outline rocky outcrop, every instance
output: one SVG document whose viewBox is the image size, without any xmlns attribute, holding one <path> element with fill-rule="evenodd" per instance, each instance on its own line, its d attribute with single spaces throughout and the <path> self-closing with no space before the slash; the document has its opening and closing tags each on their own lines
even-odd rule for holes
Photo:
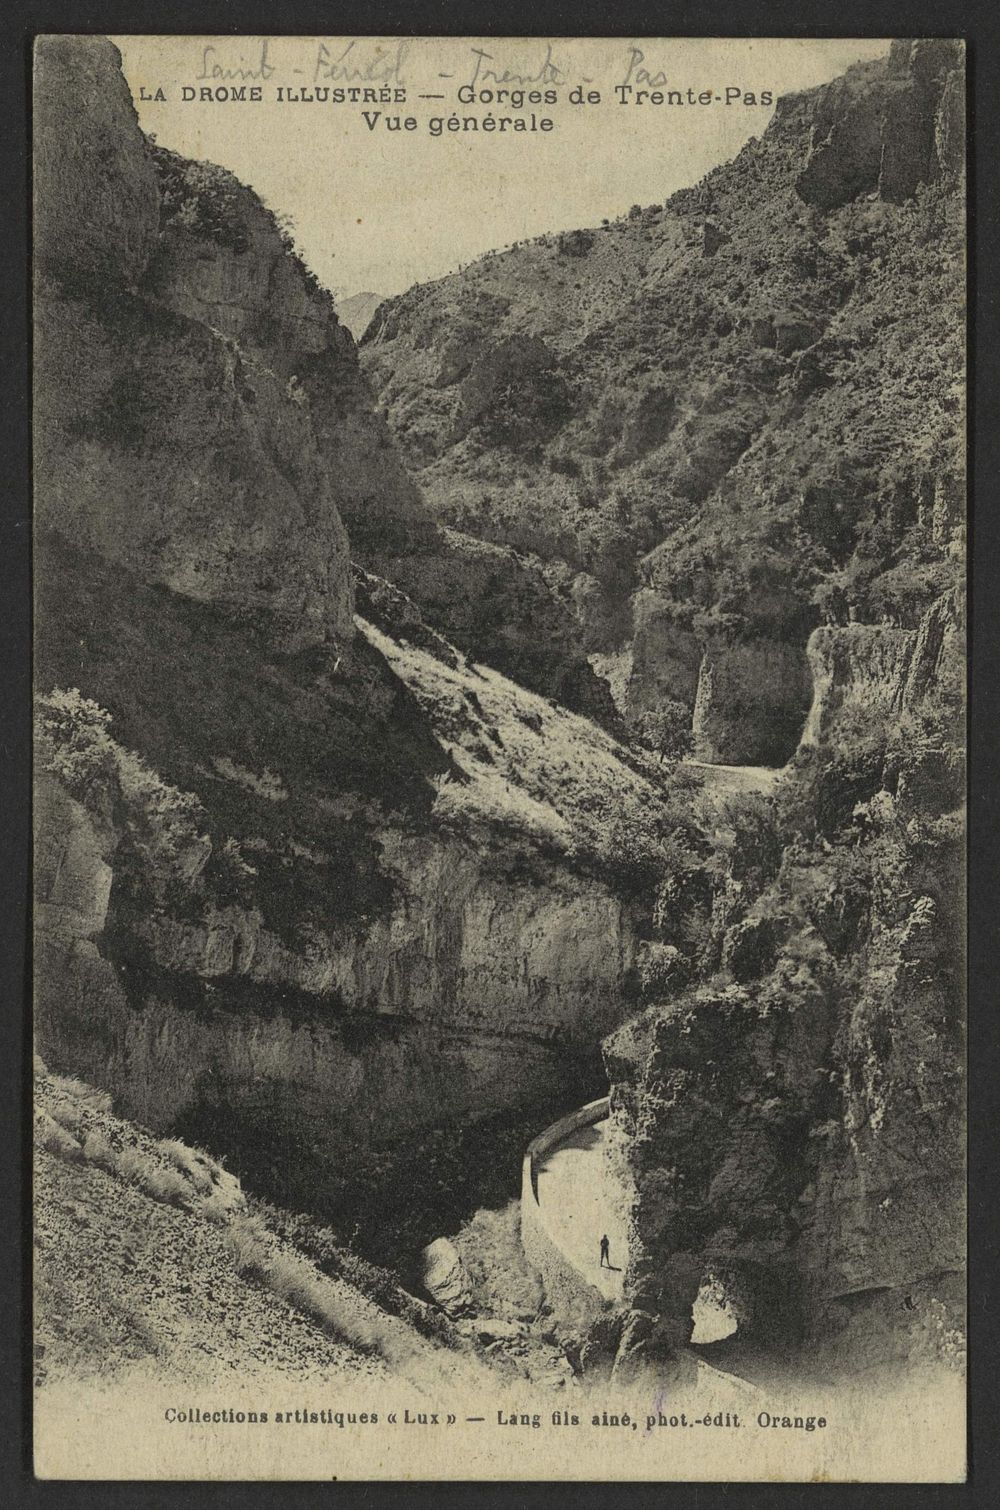
<svg viewBox="0 0 1000 1510">
<path fill-rule="evenodd" d="M 381 561 L 382 568 L 419 607 L 423 617 L 472 659 L 488 664 L 522 685 L 556 698 L 559 702 L 611 726 L 615 721 L 615 710 L 608 684 L 593 671 L 583 652 L 575 610 L 550 587 L 538 565 L 508 548 L 445 528 L 436 548 Z"/>
<path fill-rule="evenodd" d="M 221 332 L 249 359 L 269 368 L 280 387 L 279 408 L 306 418 L 316 459 L 315 472 L 349 532 L 354 555 L 363 562 L 406 549 L 415 553 L 438 538 L 418 490 L 406 474 L 359 371 L 355 345 L 349 330 L 338 322 L 331 296 L 316 282 L 256 195 L 230 174 L 209 164 L 191 163 L 159 148 L 154 153 L 160 183 L 162 232 L 145 281 L 151 297 L 177 313 Z M 296 470 L 297 450 L 286 449 L 280 468 L 302 492 L 301 466 Z M 274 398 L 257 408 L 262 424 L 275 406 Z"/>
<path fill-rule="evenodd" d="M 813 681 L 813 698 L 802 734 L 802 746 L 812 746 L 829 737 L 835 720 L 842 718 L 882 726 L 897 717 L 902 707 L 906 682 L 916 636 L 913 631 L 884 626 L 850 624 L 843 626 L 825 626 L 813 631 L 806 648 Z"/>
<path fill-rule="evenodd" d="M 693 709 L 698 688 L 702 651 L 700 640 L 694 633 L 678 626 L 670 603 L 653 591 L 646 589 L 637 594 L 633 604 L 634 626 L 633 656 L 627 691 L 627 709 L 631 716 L 657 710 L 666 700 L 679 702 Z"/>
<path fill-rule="evenodd" d="M 798 648 L 776 641 L 759 641 L 707 650 L 701 660 L 692 721 L 695 754 L 704 761 L 728 764 L 782 765 L 796 748 L 809 698 L 809 676 L 805 656 Z"/>
<path fill-rule="evenodd" d="M 241 612 L 267 610 L 288 647 L 350 636 L 352 611 L 347 538 L 337 507 L 332 416 L 317 417 L 306 386 L 335 368 L 354 415 L 340 426 L 344 463 L 356 491 L 377 493 L 383 481 L 376 471 L 366 476 L 365 446 L 358 442 L 367 403 L 353 364 L 353 345 L 283 247 L 274 224 L 249 190 L 236 194 L 227 175 L 182 164 L 175 176 L 192 172 L 195 186 L 182 198 L 175 182 L 165 184 L 135 118 L 115 47 L 101 38 L 42 38 L 36 48 L 35 124 L 40 143 L 37 240 L 35 475 L 37 525 L 178 592 Z M 67 131 L 66 120 L 87 121 L 86 131 Z M 214 505 L 226 501 L 224 519 Z"/>
<path fill-rule="evenodd" d="M 964 651 L 964 594 L 956 587 L 934 602 L 922 617 L 916 630 L 854 623 L 841 626 L 825 626 L 812 632 L 807 648 L 814 694 L 800 744 L 805 750 L 836 737 L 837 728 L 873 731 L 887 728 L 905 710 L 915 710 L 924 698 L 948 695 L 962 699 L 962 687 L 951 685 L 954 667 Z"/>
<path fill-rule="evenodd" d="M 336 307 L 337 316 L 342 325 L 350 330 L 356 341 L 360 342 L 377 309 L 383 301 L 381 296 L 371 292 L 364 291 L 352 295 L 345 299 L 338 300 Z"/>
<path fill-rule="evenodd" d="M 965 611 L 964 592 L 956 587 L 936 601 L 920 621 L 908 666 L 903 694 L 903 707 L 916 709 L 922 700 L 943 690 L 954 667 L 963 663 L 965 655 Z M 963 697 L 963 687 L 948 687 L 955 696 Z"/>
<path fill-rule="evenodd" d="M 806 734 L 778 792 L 775 820 L 737 838 L 737 862 L 716 898 L 715 975 L 697 987 L 664 992 L 664 1002 L 617 1031 L 605 1044 L 612 1112 L 624 1140 L 634 1222 L 625 1300 L 655 1322 L 668 1348 L 690 1340 L 692 1300 L 708 1274 L 713 1276 L 739 1326 L 769 1347 L 823 1349 L 835 1370 L 953 1360 L 962 1328 L 963 1198 L 963 814 L 964 644 L 961 594 L 951 590 L 931 606 L 916 631 L 856 624 L 817 631 L 809 642 L 816 694 Z"/>
<path fill-rule="evenodd" d="M 631 1152 L 634 1235 L 625 1292 L 631 1303 L 655 1317 L 665 1347 L 677 1348 L 691 1340 L 691 1308 L 706 1274 L 714 1274 L 741 1329 L 778 1350 L 810 1335 L 827 1343 L 845 1324 L 837 1309 L 846 1297 L 893 1290 L 899 1307 L 910 1290 L 911 1312 L 956 1299 L 940 1278 L 962 1267 L 961 1049 L 950 1002 L 950 940 L 934 905 L 926 898 L 896 907 L 897 921 L 876 928 L 866 962 L 872 983 L 857 1002 L 836 1007 L 817 989 L 786 991 L 782 998 L 732 987 L 679 1003 L 619 1032 L 605 1046 L 614 1110 Z M 882 1323 L 887 1333 L 902 1326 L 899 1315 Z"/>
<path fill-rule="evenodd" d="M 706 1273 L 734 1270 L 754 1292 L 760 1331 L 787 1335 L 797 1322 L 787 1294 L 794 1275 L 795 1201 L 810 1180 L 801 1163 L 815 1152 L 804 1135 L 816 1073 L 834 1030 L 829 1011 L 821 1000 L 776 1012 L 733 991 L 654 1012 L 621 1030 L 604 1047 L 612 1091 L 612 1112 L 626 1141 L 635 1184 L 633 1210 L 636 1238 L 631 1250 L 625 1290 L 632 1304 L 657 1316 L 673 1347 L 688 1343 L 693 1326 L 692 1309 Z"/>
<path fill-rule="evenodd" d="M 75 289 L 97 291 L 108 279 L 113 286 L 134 287 L 142 277 L 159 233 L 159 194 L 155 170 L 120 67 L 118 50 L 104 38 L 41 36 L 35 43 L 33 145 L 34 249 L 36 274 Z"/>
<path fill-rule="evenodd" d="M 40 298 L 36 306 L 36 485 L 38 527 L 58 533 L 154 582 L 238 612 L 268 610 L 289 648 L 350 635 L 352 611 L 347 537 L 326 481 L 325 467 L 308 412 L 291 401 L 279 376 L 206 326 L 132 296 L 115 298 L 102 308 L 60 295 Z M 218 497 L 227 500 L 224 520 L 211 505 Z"/>
<path fill-rule="evenodd" d="M 865 192 L 874 191 L 885 200 L 897 203 L 912 197 L 919 185 L 956 172 L 961 160 L 956 150 L 956 102 L 961 102 L 963 57 L 961 42 L 927 40 L 894 42 L 884 74 L 841 79 L 806 97 L 812 121 L 810 154 L 795 186 L 802 199 L 824 211 L 832 210 Z"/>
</svg>

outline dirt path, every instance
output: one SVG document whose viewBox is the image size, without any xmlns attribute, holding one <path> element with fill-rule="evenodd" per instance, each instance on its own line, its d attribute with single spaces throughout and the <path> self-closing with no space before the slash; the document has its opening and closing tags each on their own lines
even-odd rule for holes
<svg viewBox="0 0 1000 1510">
<path fill-rule="evenodd" d="M 723 797 L 732 793 L 755 792 L 770 796 L 784 768 L 712 764 L 694 759 L 683 762 L 703 776 L 706 787 Z"/>
</svg>

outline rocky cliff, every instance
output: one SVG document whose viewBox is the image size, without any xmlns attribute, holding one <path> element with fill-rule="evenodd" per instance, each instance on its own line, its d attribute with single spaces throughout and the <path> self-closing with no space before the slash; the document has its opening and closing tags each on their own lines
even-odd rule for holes
<svg viewBox="0 0 1000 1510">
<path fill-rule="evenodd" d="M 429 517 L 370 401 L 352 341 L 269 211 L 228 173 L 152 148 L 142 139 L 112 45 L 98 39 L 46 39 L 36 53 L 37 182 L 36 682 L 41 701 L 38 813 L 38 1037 L 54 1068 L 84 1073 L 159 1131 L 180 1128 L 234 1153 L 261 1188 L 331 1210 L 342 1200 L 377 1217 L 396 1199 L 389 1171 L 426 1136 L 591 1090 L 598 1040 L 627 1010 L 644 907 L 621 859 L 629 844 L 648 860 L 686 818 L 660 770 L 598 729 L 464 657 L 400 588 L 349 563 L 348 535 L 363 560 L 388 561 L 445 603 L 464 569 L 455 627 L 487 660 L 499 646 L 530 680 L 552 680 L 544 645 L 528 646 L 489 601 L 490 587 L 520 581 L 536 599 L 549 591 L 511 551 L 445 535 Z M 586 703 L 589 666 L 558 657 L 558 688 Z M 398 1199 L 421 1202 L 402 1174 Z M 94 130 L 67 131 L 78 113 Z"/>
<path fill-rule="evenodd" d="M 339 321 L 348 328 L 357 341 L 361 339 L 376 310 L 383 302 L 382 296 L 364 290 L 339 301 L 336 305 L 336 311 Z"/>
<path fill-rule="evenodd" d="M 915 632 L 854 627 L 816 632 L 809 646 L 816 671 L 816 698 L 803 744 L 768 809 L 745 808 L 715 903 L 698 986 L 677 992 L 613 1035 L 605 1047 L 614 1113 L 625 1141 L 634 1238 L 626 1289 L 633 1307 L 658 1318 L 645 1345 L 653 1355 L 690 1339 L 692 1302 L 706 1275 L 722 1286 L 749 1347 L 796 1348 L 838 1372 L 939 1360 L 960 1364 L 963 1305 L 963 933 L 964 663 L 961 606 L 953 594 L 932 606 Z"/>
<path fill-rule="evenodd" d="M 964 654 L 965 632 L 964 594 L 954 588 L 933 603 L 912 630 L 854 623 L 838 627 L 827 626 L 813 631 L 806 647 L 812 686 L 812 701 L 800 741 L 800 749 L 833 743 L 863 726 L 891 728 L 908 714 L 955 692 L 949 682 Z"/>
<path fill-rule="evenodd" d="M 318 427 L 308 407 L 297 402 L 291 377 L 260 342 L 244 344 L 255 294 L 261 306 L 271 268 L 284 257 L 275 229 L 261 210 L 238 273 L 218 266 L 227 251 L 194 226 L 185 243 L 160 227 L 165 205 L 154 156 L 140 132 L 114 48 L 102 39 L 48 38 L 36 51 L 36 127 L 40 143 L 36 169 L 35 436 L 36 527 L 40 536 L 58 535 L 178 592 L 245 611 L 267 610 L 289 647 L 349 638 L 352 612 L 348 545 Z M 292 271 L 276 307 L 286 328 L 309 331 L 314 352 L 331 370 L 352 366 L 353 346 Z M 182 297 L 163 271 L 164 246 L 198 266 L 201 279 Z M 243 234 L 246 218 L 235 211 L 226 232 Z M 88 121 L 79 134 L 66 130 L 67 116 Z M 229 313 L 205 307 L 209 288 Z M 220 496 L 228 502 L 220 519 L 211 502 Z"/>
<path fill-rule="evenodd" d="M 581 591 L 566 590 L 588 651 L 601 656 L 632 647 L 632 667 L 622 707 L 633 718 L 679 700 L 694 714 L 702 655 L 710 678 L 699 715 L 701 745 L 709 760 L 760 761 L 759 728 L 774 725 L 768 760 L 781 764 L 796 747 L 809 702 L 803 653 L 813 628 L 856 620 L 913 629 L 930 604 L 955 582 L 962 540 L 963 212 L 963 56 L 958 42 L 895 42 L 886 60 L 858 66 L 828 85 L 780 100 L 766 132 L 700 183 L 603 226 L 545 237 L 490 254 L 458 273 L 386 301 L 366 331 L 361 354 L 383 412 L 436 517 L 465 531 L 534 554 Z"/>
<path fill-rule="evenodd" d="M 40 43 L 36 55 L 36 467 L 39 530 L 55 531 L 179 592 L 251 611 L 266 608 L 290 647 L 347 638 L 351 631 L 350 556 L 385 573 L 401 566 L 427 613 L 467 649 L 549 693 L 559 692 L 598 714 L 608 714 L 607 698 L 575 645 L 572 615 L 527 563 L 498 547 L 484 572 L 479 550 L 437 527 L 372 404 L 349 330 L 337 321 L 332 299 L 298 258 L 287 232 L 253 193 L 224 170 L 149 145 L 141 134 L 114 47 L 102 39 L 54 39 Z M 491 596 L 509 603 L 526 594 L 534 609 L 530 635 L 495 611 Z M 88 119 L 88 129 L 71 138 L 63 125 L 67 111 Z M 228 500 L 224 520 L 210 506 L 220 495 Z"/>
<path fill-rule="evenodd" d="M 597 1040 L 629 1010 L 644 907 L 623 855 L 654 865 L 668 834 L 691 824 L 658 773 L 590 724 L 468 662 L 426 627 L 399 591 L 368 577 L 358 587 L 366 609 L 399 638 L 365 620 L 344 646 L 289 652 L 212 605 L 129 578 L 119 567 L 64 548 L 44 558 L 37 662 L 40 688 L 68 689 L 43 696 L 38 804 L 38 1036 L 51 1063 L 115 1090 L 123 1110 L 161 1131 L 180 1130 L 234 1156 L 258 1190 L 333 1213 L 367 1202 L 374 1225 L 419 1196 L 395 1168 L 437 1131 L 569 1103 L 595 1088 Z"/>
</svg>

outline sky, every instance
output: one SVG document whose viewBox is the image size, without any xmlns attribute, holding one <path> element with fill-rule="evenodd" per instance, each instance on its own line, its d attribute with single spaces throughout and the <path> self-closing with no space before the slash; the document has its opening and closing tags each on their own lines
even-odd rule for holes
<svg viewBox="0 0 1000 1510">
<path fill-rule="evenodd" d="M 114 36 L 142 125 L 162 146 L 225 166 L 254 189 L 275 212 L 291 217 L 298 248 L 319 279 L 341 298 L 363 290 L 388 295 L 446 274 L 490 249 L 548 232 L 598 224 L 695 182 L 765 129 L 775 107 L 762 99 L 810 88 L 834 78 L 853 62 L 885 55 L 887 39 L 415 39 Z M 530 119 L 552 121 L 552 129 L 517 132 L 511 127 L 432 134 L 432 121 L 485 116 Z M 301 96 L 325 88 L 406 90 L 406 103 L 320 101 Z M 504 89 L 555 90 L 556 104 L 497 102 L 480 94 Z M 260 102 L 200 98 L 201 91 L 242 86 L 261 90 Z M 651 95 L 680 90 L 684 104 L 657 104 Z M 600 102 L 571 103 L 571 89 L 600 94 Z M 416 129 L 389 131 L 386 121 L 412 119 Z M 471 104 L 458 101 L 460 86 L 480 96 Z M 709 96 L 708 104 L 688 103 L 688 91 Z"/>
</svg>

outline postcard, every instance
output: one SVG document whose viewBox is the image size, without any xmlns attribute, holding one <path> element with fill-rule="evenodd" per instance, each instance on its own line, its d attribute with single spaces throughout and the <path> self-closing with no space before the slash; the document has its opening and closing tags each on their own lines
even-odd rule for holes
<svg viewBox="0 0 1000 1510">
<path fill-rule="evenodd" d="M 40 35 L 34 49 L 35 1157 L 35 1473 L 46 1479 L 844 1481 L 962 1481 L 965 1475 L 965 58 L 960 40 Z"/>
</svg>

